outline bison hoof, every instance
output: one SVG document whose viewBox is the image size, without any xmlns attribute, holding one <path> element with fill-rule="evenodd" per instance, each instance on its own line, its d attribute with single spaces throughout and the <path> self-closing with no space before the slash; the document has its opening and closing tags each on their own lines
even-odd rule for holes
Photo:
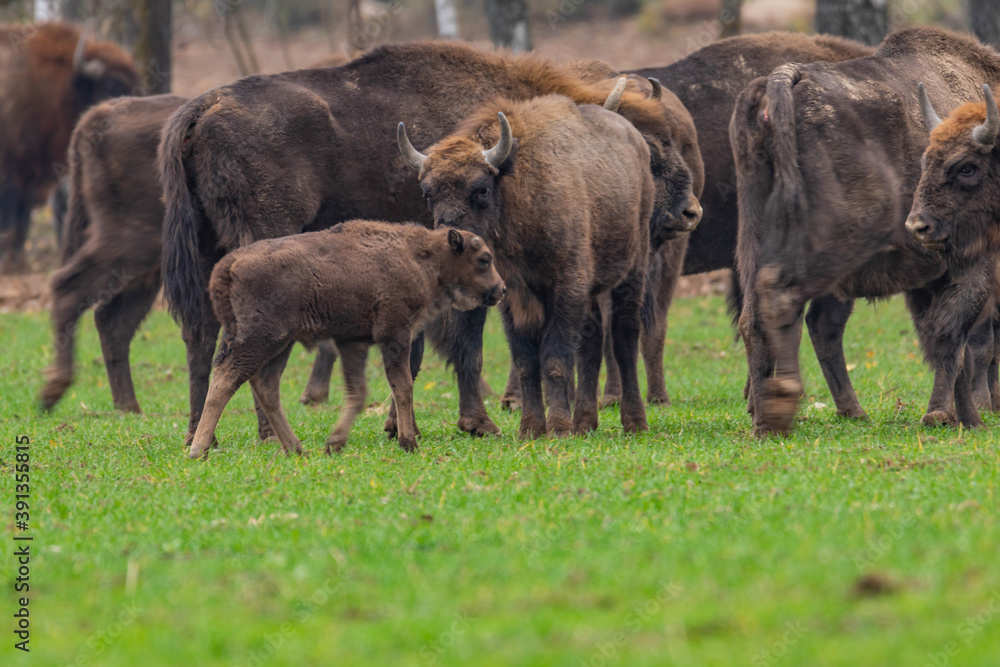
<svg viewBox="0 0 1000 667">
<path fill-rule="evenodd" d="M 573 432 L 578 435 L 582 435 L 597 430 L 598 426 L 598 417 L 596 412 L 588 412 L 584 414 L 578 413 L 574 415 Z"/>
<path fill-rule="evenodd" d="M 839 416 L 860 421 L 869 421 L 869 416 L 866 411 L 859 406 L 853 406 L 837 411 Z"/>
<path fill-rule="evenodd" d="M 311 391 L 308 387 L 299 398 L 300 404 L 311 407 L 321 405 L 326 403 L 329 397 L 329 391 L 317 392 Z"/>
<path fill-rule="evenodd" d="M 926 413 L 921 419 L 921 423 L 926 426 L 931 426 L 948 425 L 953 426 L 957 425 L 957 420 L 955 416 L 948 412 L 940 410 L 936 410 Z"/>
<path fill-rule="evenodd" d="M 802 384 L 796 380 L 785 378 L 775 379 L 768 379 L 766 387 L 766 398 L 763 404 L 757 430 L 764 433 L 771 433 L 786 434 L 790 433 L 797 409 L 799 399 L 802 394 Z"/>
<path fill-rule="evenodd" d="M 383 429 L 389 439 L 396 439 L 398 432 L 397 421 L 394 415 L 387 418 Z"/>
<path fill-rule="evenodd" d="M 648 425 L 647 420 L 643 417 L 627 418 L 623 416 L 622 421 L 623 429 L 626 433 L 635 434 L 648 431 Z"/>
<path fill-rule="evenodd" d="M 411 436 L 399 435 L 399 443 L 402 449 L 407 452 L 414 452 L 417 448 L 417 441 L 415 436 Z"/>
<path fill-rule="evenodd" d="M 662 392 L 657 392 L 648 394 L 647 401 L 648 405 L 657 405 L 667 407 L 671 406 L 671 401 L 666 391 Z"/>
<path fill-rule="evenodd" d="M 192 460 L 196 460 L 201 458 L 206 457 L 209 445 L 205 444 L 199 445 L 192 444 L 189 451 L 189 456 Z"/>
<path fill-rule="evenodd" d="M 346 435 L 332 435 L 327 439 L 325 451 L 327 455 L 341 452 L 345 446 L 347 441 Z"/>
<path fill-rule="evenodd" d="M 476 416 L 462 417 L 458 421 L 458 428 L 462 431 L 477 437 L 481 437 L 487 434 L 500 434 L 500 430 L 492 420 L 486 414 Z"/>
<path fill-rule="evenodd" d="M 511 411 L 512 412 L 519 411 L 522 407 L 520 395 L 508 393 L 501 398 L 500 404 L 503 410 Z"/>
<path fill-rule="evenodd" d="M 528 440 L 540 438 L 545 436 L 547 431 L 544 422 L 526 421 L 522 419 L 519 429 L 519 438 Z"/>
<path fill-rule="evenodd" d="M 71 384 L 71 378 L 52 378 L 47 383 L 41 392 L 39 398 L 40 406 L 46 411 L 51 410 L 64 394 Z"/>
<path fill-rule="evenodd" d="M 606 392 L 602 398 L 599 406 L 603 409 L 619 404 L 621 399 L 621 394 L 610 394 Z"/>
</svg>

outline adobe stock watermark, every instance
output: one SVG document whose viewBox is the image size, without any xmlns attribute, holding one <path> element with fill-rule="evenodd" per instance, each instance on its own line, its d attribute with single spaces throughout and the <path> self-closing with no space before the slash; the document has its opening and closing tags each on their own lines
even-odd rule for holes
<svg viewBox="0 0 1000 667">
<path fill-rule="evenodd" d="M 639 604 L 635 605 L 626 617 L 624 623 L 625 629 L 614 633 L 607 641 L 597 643 L 594 651 L 589 658 L 579 662 L 581 667 L 605 667 L 621 659 L 621 650 L 637 634 L 672 601 L 678 599 L 683 592 L 683 586 L 673 581 L 660 581 L 660 587 L 654 596 Z"/>
<path fill-rule="evenodd" d="M 799 621 L 790 621 L 784 625 L 785 631 L 780 639 L 775 640 L 769 647 L 755 654 L 751 660 L 751 667 L 771 667 L 787 654 L 789 648 L 796 644 L 806 633 L 806 627 Z"/>
<path fill-rule="evenodd" d="M 988 626 L 992 624 L 1000 613 L 1000 588 L 993 588 L 990 600 L 975 614 L 967 617 L 955 627 L 955 631 L 959 641 L 951 641 L 946 643 L 940 651 L 928 652 L 924 667 L 945 667 L 955 664 L 967 664 L 967 661 L 954 661 L 961 653 L 963 648 L 969 646 L 984 630 Z"/>
</svg>

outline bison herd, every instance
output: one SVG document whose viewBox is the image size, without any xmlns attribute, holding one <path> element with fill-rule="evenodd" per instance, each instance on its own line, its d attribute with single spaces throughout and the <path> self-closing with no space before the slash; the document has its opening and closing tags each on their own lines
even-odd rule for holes
<svg viewBox="0 0 1000 667">
<path fill-rule="evenodd" d="M 668 310 L 680 274 L 734 268 L 730 304 L 748 355 L 747 404 L 756 434 L 789 433 L 803 389 L 798 358 L 803 318 L 840 415 L 866 417 L 847 373 L 842 338 L 854 301 L 904 294 L 934 380 L 924 424 L 982 425 L 979 409 L 1000 410 L 1000 274 L 996 267 L 1000 245 L 1000 112 L 989 86 L 1000 84 L 1000 55 L 969 37 L 929 27 L 892 33 L 876 50 L 839 38 L 776 33 L 723 39 L 671 65 L 622 73 L 597 60 L 558 64 L 534 56 L 487 52 L 454 41 L 386 45 L 344 64 L 246 78 L 188 100 L 172 96 L 110 98 L 139 92 L 130 58 L 111 44 L 90 42 L 69 24 L 45 24 L 21 40 L 0 43 L 0 90 L 20 103 L 0 107 L 0 271 L 19 270 L 29 213 L 53 188 L 66 162 L 69 188 L 60 268 L 52 277 L 55 358 L 39 400 L 50 410 L 72 383 L 74 324 L 93 305 L 115 408 L 139 412 L 129 366 L 129 343 L 162 287 L 188 351 L 191 457 L 205 455 L 225 404 L 242 383 L 252 384 L 260 437 L 276 436 L 286 451 L 302 451 L 279 404 L 279 380 L 294 341 L 320 348 L 303 402 L 325 401 L 338 352 L 347 388 L 345 405 L 326 447 L 339 452 L 365 399 L 364 362 L 372 343 L 381 349 L 393 401 L 385 428 L 408 451 L 417 445 L 411 391 L 427 338 L 455 369 L 460 399 L 458 427 L 472 434 L 500 433 L 484 407 L 481 377 L 483 327 L 488 306 L 498 305 L 511 351 L 511 373 L 502 403 L 521 408 L 520 436 L 581 434 L 598 428 L 600 365 L 607 362 L 604 402 L 619 402 L 625 432 L 648 429 L 637 371 L 640 350 L 647 368 L 647 402 L 670 403 L 662 369 Z"/>
</svg>

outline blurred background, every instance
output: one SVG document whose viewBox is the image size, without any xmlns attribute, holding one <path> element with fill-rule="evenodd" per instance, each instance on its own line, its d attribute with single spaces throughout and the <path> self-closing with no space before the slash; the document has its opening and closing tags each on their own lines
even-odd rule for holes
<svg viewBox="0 0 1000 667">
<path fill-rule="evenodd" d="M 740 33 L 785 30 L 839 34 L 875 44 L 889 31 L 926 22 L 975 33 L 985 42 L 1000 46 L 1000 0 L 311 0 L 76 0 L 32 1 L 0 0 L 0 21 L 21 22 L 57 17 L 83 24 L 91 33 L 117 42 L 131 49 L 144 70 L 144 82 L 149 92 L 172 92 L 189 97 L 252 73 L 270 73 L 305 67 L 330 56 L 349 57 L 380 43 L 443 37 L 537 52 L 559 59 L 600 58 L 621 69 L 671 63 L 719 38 Z"/>
</svg>

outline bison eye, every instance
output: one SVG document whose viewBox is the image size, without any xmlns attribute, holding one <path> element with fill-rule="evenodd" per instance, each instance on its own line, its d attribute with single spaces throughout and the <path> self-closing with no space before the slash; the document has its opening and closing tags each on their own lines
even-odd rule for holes
<svg viewBox="0 0 1000 667">
<path fill-rule="evenodd" d="M 482 268 L 488 268 L 492 262 L 492 258 L 490 254 L 486 254 L 479 258 L 478 263 Z"/>
<path fill-rule="evenodd" d="M 973 164 L 966 164 L 958 172 L 959 176 L 966 178 L 969 178 L 975 175 L 978 171 L 978 167 Z"/>
<path fill-rule="evenodd" d="M 480 201 L 484 201 L 488 197 L 489 191 L 489 187 L 478 187 L 473 192 L 473 197 Z"/>
</svg>

